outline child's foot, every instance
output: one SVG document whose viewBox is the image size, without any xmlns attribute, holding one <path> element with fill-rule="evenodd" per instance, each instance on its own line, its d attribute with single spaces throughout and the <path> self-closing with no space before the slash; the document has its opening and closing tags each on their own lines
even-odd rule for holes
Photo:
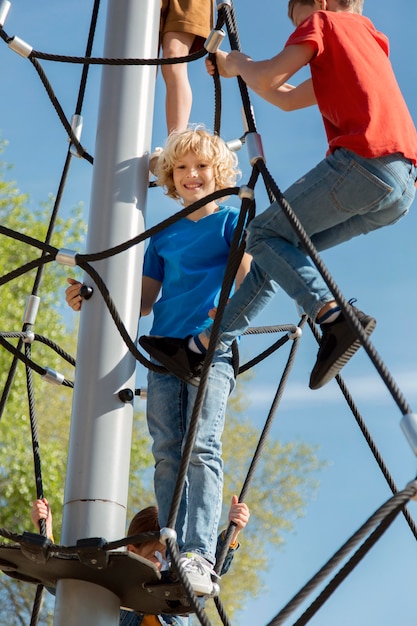
<svg viewBox="0 0 417 626">
<path fill-rule="evenodd" d="M 199 386 L 201 371 L 205 356 L 194 352 L 188 348 L 188 342 L 191 336 L 184 339 L 179 338 L 152 336 L 141 336 L 138 343 L 154 358 L 165 367 L 171 373 L 180 379 L 195 386 Z"/>
<path fill-rule="evenodd" d="M 317 389 L 323 386 L 338 374 L 342 368 L 360 347 L 361 344 L 356 332 L 351 328 L 342 312 L 335 321 L 331 323 L 321 324 L 322 336 L 319 347 L 316 363 L 311 373 L 309 385 L 310 389 Z M 367 335 L 372 333 L 376 325 L 376 320 L 356 308 L 352 306 L 352 310 L 356 315 Z"/>
<path fill-rule="evenodd" d="M 218 585 L 212 581 L 212 577 L 219 579 L 219 577 L 214 571 L 212 566 L 208 561 L 198 554 L 191 552 L 180 554 L 180 564 L 189 581 L 194 592 L 198 595 L 210 596 L 217 595 L 218 591 Z"/>
</svg>

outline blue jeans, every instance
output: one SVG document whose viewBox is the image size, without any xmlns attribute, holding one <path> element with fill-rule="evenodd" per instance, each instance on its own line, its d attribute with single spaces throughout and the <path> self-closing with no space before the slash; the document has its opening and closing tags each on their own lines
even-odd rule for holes
<svg viewBox="0 0 417 626">
<path fill-rule="evenodd" d="M 338 149 L 286 190 L 284 195 L 315 247 L 319 251 L 335 246 L 354 237 L 394 223 L 407 213 L 415 195 L 416 166 L 399 154 L 395 154 L 373 159 L 366 159 L 346 149 Z M 224 351 L 237 336 L 241 335 L 276 293 L 278 287 L 282 287 L 314 321 L 325 303 L 334 300 L 333 296 L 317 269 L 310 261 L 288 220 L 276 201 L 263 213 L 253 219 L 248 228 L 247 250 L 253 257 L 251 269 L 239 289 L 227 305 L 220 328 L 219 349 Z M 210 337 L 210 326 L 204 333 Z"/>
<path fill-rule="evenodd" d="M 221 440 L 228 397 L 235 385 L 234 374 L 230 352 L 216 352 L 210 370 L 206 394 L 198 424 L 197 432 L 177 518 L 176 528 L 178 545 L 181 552 L 191 551 L 199 554 L 214 564 L 218 529 L 222 506 L 223 474 L 222 447 Z M 155 461 L 154 487 L 159 511 L 159 520 L 161 527 L 166 527 L 186 436 L 198 388 L 181 381 L 171 374 L 160 374 L 148 371 L 147 417 L 149 430 L 153 441 L 152 449 Z"/>
</svg>

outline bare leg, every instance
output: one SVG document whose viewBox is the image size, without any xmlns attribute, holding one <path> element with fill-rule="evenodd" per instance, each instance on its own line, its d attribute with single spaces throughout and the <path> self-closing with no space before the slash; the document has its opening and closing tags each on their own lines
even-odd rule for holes
<svg viewBox="0 0 417 626">
<path fill-rule="evenodd" d="M 181 64 L 165 65 L 162 66 L 162 73 L 166 87 L 166 117 L 168 134 L 174 131 L 183 131 L 187 129 L 191 112 L 192 100 L 192 92 L 188 77 L 188 70 L 186 62 Z M 193 34 L 174 32 L 166 32 L 162 41 L 162 52 L 163 58 L 170 58 L 184 56 L 188 55 L 195 37 Z"/>
</svg>

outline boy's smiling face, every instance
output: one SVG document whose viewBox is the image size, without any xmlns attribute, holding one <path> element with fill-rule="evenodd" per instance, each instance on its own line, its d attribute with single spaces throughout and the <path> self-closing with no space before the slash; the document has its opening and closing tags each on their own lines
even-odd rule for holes
<svg viewBox="0 0 417 626">
<path fill-rule="evenodd" d="M 207 160 L 197 155 L 193 151 L 189 151 L 182 156 L 175 165 L 173 169 L 173 181 L 178 194 L 183 200 L 184 205 L 187 206 L 199 200 L 212 193 L 216 190 L 216 182 L 213 168 Z"/>
</svg>

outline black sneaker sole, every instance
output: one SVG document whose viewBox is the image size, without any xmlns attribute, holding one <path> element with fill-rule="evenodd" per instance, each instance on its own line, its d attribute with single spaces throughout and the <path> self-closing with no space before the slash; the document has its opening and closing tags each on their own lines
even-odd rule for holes
<svg viewBox="0 0 417 626">
<path fill-rule="evenodd" d="M 315 380 L 314 379 L 314 369 L 310 378 L 309 388 L 313 390 L 317 390 L 325 385 L 338 375 L 341 370 L 361 346 L 361 341 L 358 339 L 348 347 L 338 358 L 327 371 L 324 375 Z M 376 318 L 369 317 L 366 323 L 362 326 L 368 337 L 372 333 L 376 326 Z"/>
<path fill-rule="evenodd" d="M 178 361 L 177 354 L 179 353 L 168 354 L 164 351 L 160 350 L 155 343 L 158 338 L 150 336 L 141 336 L 139 339 L 139 344 L 155 359 L 171 373 L 182 381 L 192 385 L 198 387 L 200 383 L 200 377 L 195 375 L 185 366 Z"/>
</svg>

